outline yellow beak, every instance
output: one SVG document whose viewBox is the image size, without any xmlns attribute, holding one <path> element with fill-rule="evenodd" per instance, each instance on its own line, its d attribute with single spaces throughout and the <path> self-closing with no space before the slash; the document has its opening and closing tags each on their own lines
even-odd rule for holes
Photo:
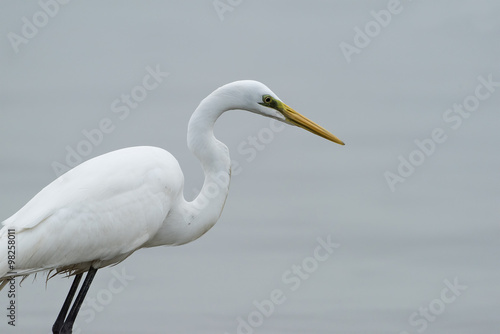
<svg viewBox="0 0 500 334">
<path fill-rule="evenodd" d="M 345 145 L 345 143 L 325 129 L 319 125 L 300 114 L 290 107 L 283 103 L 282 104 L 282 108 L 280 108 L 288 123 L 298 126 L 314 134 L 324 138 L 341 145 Z"/>
</svg>

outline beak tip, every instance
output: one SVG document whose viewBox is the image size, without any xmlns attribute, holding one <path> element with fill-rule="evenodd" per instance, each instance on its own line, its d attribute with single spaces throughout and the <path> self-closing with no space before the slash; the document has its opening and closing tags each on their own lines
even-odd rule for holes
<svg viewBox="0 0 500 334">
<path fill-rule="evenodd" d="M 334 138 L 327 138 L 333 142 L 343 146 L 346 144 L 343 141 L 338 138 L 334 136 L 332 137 Z"/>
</svg>

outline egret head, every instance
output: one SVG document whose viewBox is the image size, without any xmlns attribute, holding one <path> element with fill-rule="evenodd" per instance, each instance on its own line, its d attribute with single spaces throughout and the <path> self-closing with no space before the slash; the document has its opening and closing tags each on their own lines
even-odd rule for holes
<svg viewBox="0 0 500 334">
<path fill-rule="evenodd" d="M 280 100 L 266 85 L 256 81 L 246 80 L 244 81 L 236 82 L 242 85 L 241 90 L 245 92 L 245 99 L 248 106 L 246 109 L 252 112 L 276 119 L 285 123 L 300 127 L 312 133 L 344 146 L 344 142 L 319 125 L 300 114 Z"/>
</svg>

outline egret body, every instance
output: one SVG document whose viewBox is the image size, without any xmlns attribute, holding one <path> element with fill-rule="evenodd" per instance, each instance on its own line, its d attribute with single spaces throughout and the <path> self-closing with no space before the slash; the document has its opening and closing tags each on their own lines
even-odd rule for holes
<svg viewBox="0 0 500 334">
<path fill-rule="evenodd" d="M 86 161 L 58 178 L 43 189 L 16 213 L 4 221 L 0 230 L 0 289 L 14 276 L 25 276 L 41 271 L 48 271 L 75 276 L 70 292 L 53 327 L 53 333 L 71 333 L 76 316 L 94 276 L 98 269 L 120 262 L 140 248 L 167 245 L 181 245 L 197 239 L 210 229 L 220 217 L 229 189 L 231 170 L 228 148 L 214 137 L 213 130 L 214 124 L 220 115 L 229 110 L 242 109 L 303 128 L 315 134 L 342 145 L 342 141 L 323 128 L 301 115 L 285 104 L 268 88 L 260 82 L 246 80 L 231 83 L 217 89 L 201 102 L 189 120 L 187 140 L 189 148 L 201 162 L 205 176 L 204 183 L 199 195 L 192 201 L 185 201 L 183 194 L 184 177 L 177 161 L 169 152 L 157 147 L 131 147 L 111 152 Z M 15 231 L 16 249 L 14 269 L 10 266 L 7 254 L 9 231 Z M 88 273 L 75 301 L 69 310 L 80 281 L 84 272 Z"/>
</svg>

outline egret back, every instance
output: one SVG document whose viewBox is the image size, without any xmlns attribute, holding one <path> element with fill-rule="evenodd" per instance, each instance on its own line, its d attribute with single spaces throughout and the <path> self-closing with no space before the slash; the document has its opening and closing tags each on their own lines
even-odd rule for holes
<svg viewBox="0 0 500 334">
<path fill-rule="evenodd" d="M 15 231 L 17 249 L 15 270 L 21 275 L 47 269 L 67 269 L 76 268 L 81 271 L 87 270 L 90 264 L 96 267 L 108 265 L 122 260 L 141 247 L 156 234 L 171 209 L 172 204 L 182 200 L 183 176 L 177 161 L 171 154 L 162 149 L 154 147 L 132 147 L 113 152 L 88 160 L 60 177 L 43 189 L 20 210 L 4 222 L 4 226 L 0 231 L 0 252 L 4 253 L 0 258 L 0 277 L 7 275 L 7 234 L 9 229 Z"/>
</svg>

